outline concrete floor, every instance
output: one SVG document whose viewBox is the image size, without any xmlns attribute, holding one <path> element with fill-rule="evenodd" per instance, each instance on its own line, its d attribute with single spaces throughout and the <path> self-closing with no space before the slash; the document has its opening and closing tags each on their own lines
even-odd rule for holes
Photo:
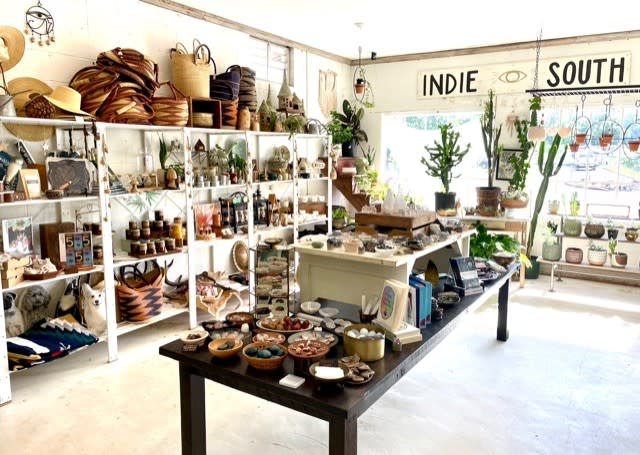
<svg viewBox="0 0 640 455">
<path fill-rule="evenodd" d="M 509 313 L 510 340 L 505 344 L 495 340 L 497 305 L 490 302 L 468 317 L 454 333 L 403 378 L 359 420 L 359 453 L 367 455 L 388 454 L 636 454 L 640 452 L 640 325 L 640 289 L 570 280 L 557 284 L 555 293 L 547 293 L 548 277 L 542 278 L 513 293 Z M 55 362 L 12 375 L 13 403 L 0 408 L 0 454 L 180 454 L 180 430 L 177 363 L 157 354 L 158 346 L 176 338 L 186 326 L 186 317 L 182 315 L 119 338 L 120 360 L 108 365 L 104 343 Z M 206 381 L 209 454 L 327 454 L 328 425 L 324 422 Z"/>
</svg>

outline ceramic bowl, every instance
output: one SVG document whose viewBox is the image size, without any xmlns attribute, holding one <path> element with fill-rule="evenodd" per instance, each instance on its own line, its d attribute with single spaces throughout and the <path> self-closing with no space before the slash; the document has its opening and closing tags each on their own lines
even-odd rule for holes
<svg viewBox="0 0 640 455">
<path fill-rule="evenodd" d="M 180 338 L 184 344 L 188 345 L 192 345 L 199 346 L 203 345 L 206 339 L 209 335 L 209 332 L 203 329 L 195 329 L 187 332 L 183 334 Z"/>
<path fill-rule="evenodd" d="M 320 249 L 324 247 L 324 243 L 320 241 L 313 241 L 311 244 L 313 248 Z"/>
<path fill-rule="evenodd" d="M 321 307 L 321 304 L 315 301 L 306 301 L 302 303 L 301 304 L 301 308 L 303 312 L 310 314 L 316 314 Z"/>
<path fill-rule="evenodd" d="M 224 359 L 232 357 L 236 355 L 242 348 L 243 344 L 242 340 L 234 338 L 221 338 L 210 342 L 208 346 L 209 351 L 214 357 Z M 220 349 L 223 345 L 227 347 L 224 349 Z"/>
<path fill-rule="evenodd" d="M 515 259 L 515 254 L 506 252 L 495 252 L 497 253 L 493 253 L 492 258 L 495 262 L 504 267 L 506 267 L 512 263 Z"/>
<path fill-rule="evenodd" d="M 286 338 L 284 334 L 273 332 L 260 332 L 253 336 L 252 341 L 258 343 L 256 342 L 261 342 L 271 344 L 285 344 Z"/>
<path fill-rule="evenodd" d="M 375 251 L 378 256 L 385 258 L 391 257 L 394 253 L 394 249 L 392 248 L 385 248 L 375 247 Z"/>
<path fill-rule="evenodd" d="M 332 307 L 325 307 L 319 309 L 319 314 L 324 317 L 331 318 L 335 317 L 339 312 L 338 308 Z"/>
</svg>

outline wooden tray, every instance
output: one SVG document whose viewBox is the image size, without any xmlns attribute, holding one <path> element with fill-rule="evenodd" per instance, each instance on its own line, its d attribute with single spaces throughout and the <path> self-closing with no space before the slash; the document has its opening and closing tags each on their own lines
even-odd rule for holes
<svg viewBox="0 0 640 455">
<path fill-rule="evenodd" d="M 32 274 L 24 273 L 24 275 L 23 276 L 25 280 L 43 280 L 53 278 L 63 271 L 60 269 L 54 272 L 50 272 L 37 274 Z"/>
<path fill-rule="evenodd" d="M 174 250 L 163 252 L 165 253 L 157 253 L 141 255 L 135 255 L 130 253 L 127 255 L 140 259 L 144 259 L 158 257 L 176 254 L 182 253 L 183 252 L 183 248 L 175 248 Z"/>
<path fill-rule="evenodd" d="M 366 213 L 358 212 L 355 216 L 355 221 L 357 225 L 374 225 L 382 227 L 389 227 L 405 229 L 414 229 L 426 225 L 435 221 L 436 217 L 435 211 L 413 217 L 388 215 L 384 214 Z"/>
</svg>

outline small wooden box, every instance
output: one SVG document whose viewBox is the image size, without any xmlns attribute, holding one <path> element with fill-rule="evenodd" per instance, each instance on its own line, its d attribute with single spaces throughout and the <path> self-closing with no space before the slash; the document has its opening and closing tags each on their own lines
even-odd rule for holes
<svg viewBox="0 0 640 455">
<path fill-rule="evenodd" d="M 16 267 L 18 268 L 13 268 L 6 270 L 1 270 L 0 273 L 0 278 L 3 280 L 9 280 L 14 279 L 18 277 L 22 277 L 24 273 L 24 267 Z"/>
<path fill-rule="evenodd" d="M 30 264 L 30 257 L 28 256 L 17 258 L 11 258 L 4 262 L 0 263 L 0 269 L 6 271 L 13 269 L 24 268 Z"/>
<path fill-rule="evenodd" d="M 2 288 L 5 289 L 12 287 L 24 281 L 24 275 L 20 275 L 20 276 L 14 278 L 8 279 L 1 279 L 2 284 Z"/>
</svg>

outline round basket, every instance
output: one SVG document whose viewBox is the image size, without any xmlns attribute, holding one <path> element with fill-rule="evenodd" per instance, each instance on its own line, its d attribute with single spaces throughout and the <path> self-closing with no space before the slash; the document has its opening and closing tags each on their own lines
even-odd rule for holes
<svg viewBox="0 0 640 455">
<path fill-rule="evenodd" d="M 139 322 L 144 321 L 161 313 L 163 304 L 163 290 L 164 270 L 158 267 L 146 273 L 141 272 L 132 265 L 130 269 L 125 266 L 120 269 L 120 276 L 116 286 L 116 290 L 120 312 L 123 319 L 128 321 Z"/>
<path fill-rule="evenodd" d="M 277 345 L 282 351 L 284 353 L 280 356 L 273 356 L 270 358 L 259 358 L 256 356 L 250 356 L 246 354 L 247 349 L 254 347 L 258 349 L 258 350 L 266 348 L 273 345 L 273 343 L 255 342 L 249 344 L 242 349 L 242 355 L 251 367 L 260 370 L 274 370 L 281 367 L 287 355 L 287 350 L 285 346 L 279 344 Z"/>
<path fill-rule="evenodd" d="M 162 97 L 154 97 L 151 101 L 151 106 L 154 112 L 154 116 L 151 121 L 153 125 L 168 126 L 176 126 L 181 127 L 187 125 L 189 117 L 188 99 L 170 82 L 164 82 L 159 85 L 167 85 L 171 91 L 172 96 Z"/>
<path fill-rule="evenodd" d="M 213 114 L 207 113 L 203 113 L 193 112 L 192 117 L 193 126 L 200 127 L 211 128 L 213 125 Z"/>
<path fill-rule="evenodd" d="M 242 340 L 237 339 L 233 338 L 219 338 L 219 339 L 212 341 L 208 344 L 208 349 L 212 356 L 218 358 L 222 359 L 226 359 L 235 356 L 241 349 L 243 345 Z M 218 349 L 221 344 L 232 344 L 232 347 L 227 349 Z"/>
</svg>

